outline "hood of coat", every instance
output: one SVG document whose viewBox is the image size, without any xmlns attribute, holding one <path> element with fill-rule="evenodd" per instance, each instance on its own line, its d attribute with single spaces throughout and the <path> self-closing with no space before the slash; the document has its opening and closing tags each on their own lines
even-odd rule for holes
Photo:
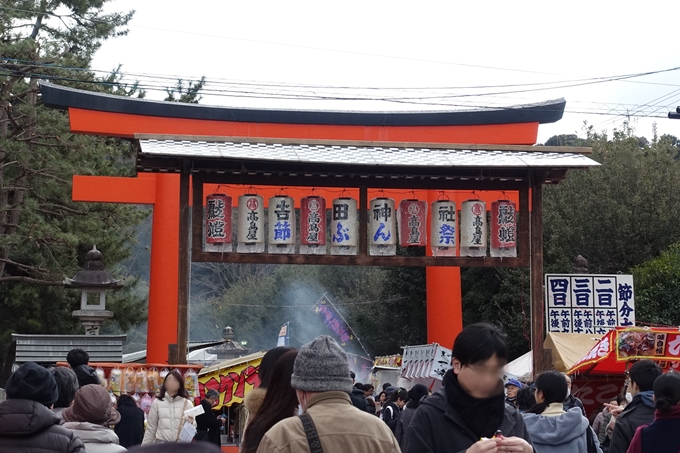
<svg viewBox="0 0 680 453">
<path fill-rule="evenodd" d="M 529 413 L 523 414 L 526 426 L 531 435 L 533 441 L 540 444 L 557 446 L 569 443 L 575 439 L 581 437 L 589 427 L 589 422 L 584 416 L 580 408 L 572 408 L 569 411 L 557 416 L 548 416 Z"/>
<path fill-rule="evenodd" d="M 252 416 L 257 413 L 263 402 L 266 395 L 266 389 L 260 388 L 255 388 L 250 391 L 246 396 L 244 400 L 244 404 Z"/>
<path fill-rule="evenodd" d="M 107 427 L 90 423 L 72 422 L 64 423 L 63 427 L 72 431 L 85 443 L 119 444 L 119 439 L 113 430 Z"/>
<path fill-rule="evenodd" d="M 43 431 L 55 424 L 59 424 L 59 420 L 52 411 L 42 404 L 35 401 L 19 399 L 10 399 L 0 404 L 0 436 L 30 436 Z"/>
</svg>

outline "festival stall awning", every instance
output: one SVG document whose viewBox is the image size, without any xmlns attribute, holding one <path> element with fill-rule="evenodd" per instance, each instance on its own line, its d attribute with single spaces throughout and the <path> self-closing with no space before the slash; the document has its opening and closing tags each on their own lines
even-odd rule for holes
<svg viewBox="0 0 680 453">
<path fill-rule="evenodd" d="M 543 348 L 552 350 L 552 354 L 553 366 L 557 371 L 566 372 L 576 363 L 580 361 L 593 347 L 595 344 L 601 340 L 602 335 L 594 334 L 564 333 L 548 333 Z"/>
<path fill-rule="evenodd" d="M 216 365 L 202 369 L 198 375 L 200 399 L 204 398 L 207 391 L 212 389 L 220 392 L 220 397 L 217 404 L 214 408 L 216 411 L 225 406 L 242 403 L 245 396 L 249 391 L 258 386 L 260 382 L 259 373 L 259 367 L 265 352 L 259 352 L 237 358 L 228 360 Z"/>
<path fill-rule="evenodd" d="M 656 361 L 664 370 L 680 368 L 680 330 L 676 328 L 628 328 L 618 327 L 608 333 L 578 362 L 569 370 L 569 374 L 602 375 L 621 375 L 625 373 L 630 362 L 642 359 L 650 359 Z"/>
<path fill-rule="evenodd" d="M 404 349 L 401 371 L 401 377 L 409 380 L 418 379 L 436 379 L 441 381 L 446 373 L 451 367 L 452 354 L 451 350 L 443 347 L 436 343 L 427 345 L 411 346 L 406 346 Z"/>
</svg>

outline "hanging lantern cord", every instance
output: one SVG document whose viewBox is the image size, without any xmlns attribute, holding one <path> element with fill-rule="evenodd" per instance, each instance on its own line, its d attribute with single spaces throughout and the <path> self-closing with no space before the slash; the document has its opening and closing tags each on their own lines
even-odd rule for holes
<svg viewBox="0 0 680 453">
<path fill-rule="evenodd" d="M 439 195 L 437 201 L 450 201 L 450 199 L 446 193 L 442 190 L 441 190 Z"/>
</svg>

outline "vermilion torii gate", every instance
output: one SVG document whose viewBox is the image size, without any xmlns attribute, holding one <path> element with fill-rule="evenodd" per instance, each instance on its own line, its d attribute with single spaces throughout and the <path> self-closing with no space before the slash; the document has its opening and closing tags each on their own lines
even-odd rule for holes
<svg viewBox="0 0 680 453">
<path fill-rule="evenodd" d="M 176 345 L 177 355 L 171 359 L 179 363 L 186 356 L 189 261 L 190 177 L 193 177 L 194 218 L 193 261 L 268 262 L 310 264 L 403 265 L 427 266 L 428 341 L 450 345 L 462 326 L 459 266 L 507 266 L 532 268 L 532 345 L 540 365 L 543 339 L 541 185 L 563 180 L 569 168 L 585 168 L 596 163 L 582 155 L 590 149 L 527 146 L 535 143 L 539 124 L 560 120 L 565 106 L 564 100 L 506 109 L 470 112 L 380 113 L 235 109 L 141 100 L 100 94 L 45 84 L 40 86 L 45 105 L 68 110 L 72 132 L 139 139 L 138 177 L 122 178 L 74 176 L 73 199 L 77 201 L 154 204 L 152 243 L 147 360 L 158 363 L 169 361 L 169 346 Z M 474 191 L 489 203 L 498 199 L 498 191 L 506 191 L 511 199 L 519 202 L 519 253 L 517 258 L 418 257 L 370 257 L 366 252 L 366 234 L 361 235 L 359 256 L 238 254 L 214 254 L 203 252 L 199 238 L 203 192 L 211 191 L 210 184 L 244 184 L 256 186 L 258 193 L 268 199 L 284 184 L 295 199 L 309 194 L 307 187 L 342 187 L 357 190 L 363 216 L 361 227 L 365 234 L 365 213 L 368 190 L 413 190 L 421 199 L 435 200 L 440 190 L 447 190 L 459 204 Z M 326 146 L 349 150 L 390 147 L 397 156 L 410 154 L 416 161 L 386 162 L 368 166 L 323 159 L 323 150 L 315 161 L 289 161 L 267 157 L 256 159 L 247 154 L 227 156 L 196 154 L 201 143 L 239 144 L 256 143 L 273 151 L 279 146 L 297 147 Z M 442 150 L 453 159 L 427 166 L 417 159 L 430 155 L 429 150 Z M 157 151 L 160 142 L 166 151 Z M 530 215 L 530 197 L 534 214 Z"/>
</svg>

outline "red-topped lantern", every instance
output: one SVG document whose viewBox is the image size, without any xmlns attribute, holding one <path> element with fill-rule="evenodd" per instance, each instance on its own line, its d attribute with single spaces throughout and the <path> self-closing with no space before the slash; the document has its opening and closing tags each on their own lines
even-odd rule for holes
<svg viewBox="0 0 680 453">
<path fill-rule="evenodd" d="M 506 200 L 500 200 L 492 203 L 491 212 L 491 257 L 517 257 L 516 238 L 516 203 Z"/>
<path fill-rule="evenodd" d="M 324 198 L 320 196 L 310 196 L 300 199 L 300 253 L 305 254 L 326 254 L 326 202 Z"/>
<path fill-rule="evenodd" d="M 213 194 L 206 197 L 206 243 L 211 244 L 223 244 L 232 242 L 232 198 L 225 194 Z"/>
</svg>

